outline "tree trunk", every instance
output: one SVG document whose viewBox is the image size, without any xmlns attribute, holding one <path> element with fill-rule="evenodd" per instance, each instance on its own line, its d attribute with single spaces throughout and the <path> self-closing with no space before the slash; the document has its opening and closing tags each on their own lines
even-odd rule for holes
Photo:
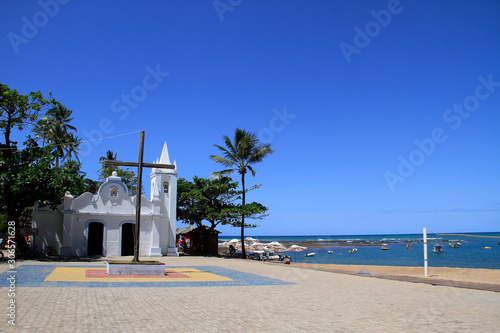
<svg viewBox="0 0 500 333">
<path fill-rule="evenodd" d="M 245 214 L 242 214 L 241 229 L 241 234 L 242 254 L 242 259 L 246 259 L 246 253 L 244 239 L 244 232 L 245 218 Z M 242 198 L 242 202 L 243 208 L 245 205 L 245 175 L 246 174 L 242 173 L 242 191 L 243 189 Z"/>
</svg>

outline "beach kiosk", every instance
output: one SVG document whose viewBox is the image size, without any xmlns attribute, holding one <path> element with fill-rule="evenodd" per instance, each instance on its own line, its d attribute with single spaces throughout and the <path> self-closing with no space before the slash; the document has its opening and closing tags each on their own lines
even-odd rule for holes
<svg viewBox="0 0 500 333">
<path fill-rule="evenodd" d="M 177 228 L 176 233 L 176 243 L 178 244 L 178 248 L 181 253 L 192 255 L 218 255 L 218 235 L 220 232 L 216 230 L 210 230 L 210 228 L 206 226 L 201 227 L 191 226 L 193 225 L 183 228 Z"/>
</svg>

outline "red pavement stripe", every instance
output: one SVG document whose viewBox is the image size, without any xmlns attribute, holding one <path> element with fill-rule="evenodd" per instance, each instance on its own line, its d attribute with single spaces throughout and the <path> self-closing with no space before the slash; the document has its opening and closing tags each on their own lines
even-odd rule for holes
<svg viewBox="0 0 500 333">
<path fill-rule="evenodd" d="M 192 278 L 189 276 L 178 272 L 166 270 L 166 275 L 162 276 L 154 275 L 127 275 L 113 276 L 109 276 L 107 272 L 105 270 L 91 269 L 86 269 L 86 277 L 89 278 L 114 278 L 118 277 L 123 278 L 163 278 L 167 279 L 172 278 Z"/>
</svg>

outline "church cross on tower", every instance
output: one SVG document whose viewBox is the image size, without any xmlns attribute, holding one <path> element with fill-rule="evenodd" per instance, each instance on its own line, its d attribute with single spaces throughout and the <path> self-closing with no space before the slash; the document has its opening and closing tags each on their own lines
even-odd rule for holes
<svg viewBox="0 0 500 333">
<path fill-rule="evenodd" d="M 137 167 L 138 169 L 137 183 L 136 200 L 136 221 L 135 226 L 134 249 L 134 262 L 139 262 L 139 252 L 140 230 L 141 197 L 142 197 L 141 191 L 142 187 L 142 172 L 143 168 L 154 168 L 175 169 L 175 165 L 167 164 L 145 163 L 143 162 L 144 144 L 145 132 L 140 130 L 139 154 L 138 158 L 138 162 L 128 162 L 105 160 L 104 162 L 104 166 L 118 166 Z"/>
</svg>

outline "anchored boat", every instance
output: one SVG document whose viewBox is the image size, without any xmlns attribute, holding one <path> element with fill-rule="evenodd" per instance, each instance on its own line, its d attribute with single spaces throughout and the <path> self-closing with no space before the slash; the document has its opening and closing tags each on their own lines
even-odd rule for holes
<svg viewBox="0 0 500 333">
<path fill-rule="evenodd" d="M 433 249 L 433 252 L 438 253 L 443 253 L 443 246 L 439 244 L 436 244 Z"/>
</svg>

